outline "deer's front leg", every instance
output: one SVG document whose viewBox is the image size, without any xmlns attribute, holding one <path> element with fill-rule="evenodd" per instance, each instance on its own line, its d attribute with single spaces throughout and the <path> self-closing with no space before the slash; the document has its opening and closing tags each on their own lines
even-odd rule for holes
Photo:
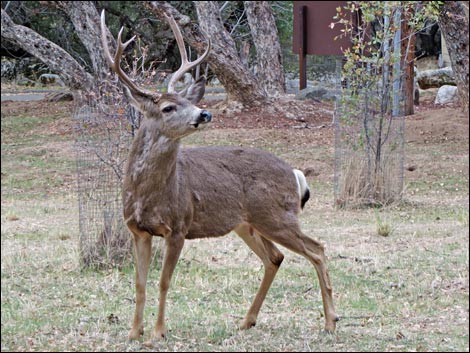
<svg viewBox="0 0 470 353">
<path fill-rule="evenodd" d="M 144 231 L 140 231 L 135 227 L 129 226 L 134 236 L 135 261 L 136 263 L 136 280 L 135 284 L 136 288 L 136 304 L 134 318 L 132 327 L 128 335 L 129 340 L 136 340 L 144 333 L 143 316 L 146 298 L 146 286 L 148 273 L 151 257 L 151 252 L 152 238 L 150 234 Z"/>
<path fill-rule="evenodd" d="M 169 288 L 172 275 L 184 244 L 185 235 L 181 234 L 175 234 L 174 233 L 166 237 L 166 248 L 160 282 L 160 293 L 158 317 L 154 331 L 152 333 L 152 338 L 161 339 L 165 337 L 166 330 L 165 329 L 165 310 L 167 294 Z"/>
</svg>

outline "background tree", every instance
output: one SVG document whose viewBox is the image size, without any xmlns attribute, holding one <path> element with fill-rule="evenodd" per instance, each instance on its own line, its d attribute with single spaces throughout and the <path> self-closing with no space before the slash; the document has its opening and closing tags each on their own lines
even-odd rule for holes
<svg viewBox="0 0 470 353">
<path fill-rule="evenodd" d="M 442 32 L 446 41 L 453 71 L 455 75 L 462 108 L 465 112 L 468 112 L 469 98 L 469 22 L 468 18 L 469 14 L 468 2 L 458 1 L 444 1 L 440 8 L 438 20 Z"/>
<path fill-rule="evenodd" d="M 344 51 L 345 63 L 342 72 L 342 77 L 346 84 L 339 101 L 336 113 L 336 154 L 335 191 L 337 204 L 342 206 L 353 205 L 384 205 L 400 199 L 403 185 L 403 144 L 405 103 L 409 97 L 412 101 L 411 93 L 404 90 L 405 81 L 413 62 L 410 52 L 414 50 L 413 35 L 437 19 L 448 42 L 453 70 L 460 79 L 462 95 L 462 107 L 468 110 L 468 16 L 461 2 L 424 2 L 402 1 L 381 2 L 377 1 L 352 1 L 343 9 L 337 7 L 339 24 L 344 25 L 344 33 L 350 37 L 352 46 Z M 355 14 L 356 21 L 351 20 L 351 14 Z"/>
<path fill-rule="evenodd" d="M 133 28 L 124 32 L 124 39 L 128 38 L 135 33 L 140 34 L 139 40 L 129 51 L 133 58 L 128 63 L 135 64 L 137 60 L 133 57 L 144 60 L 151 56 L 144 54 L 152 44 L 151 53 L 157 53 L 166 52 L 168 40 L 159 33 L 162 26 L 155 20 L 150 22 L 149 15 L 153 17 L 142 5 L 129 2 L 107 2 L 97 3 L 82 1 L 78 2 L 58 1 L 33 1 L 29 2 L 8 2 L 2 12 L 2 44 L 10 44 L 23 49 L 31 55 L 41 60 L 53 71 L 60 74 L 68 86 L 77 94 L 84 92 L 90 92 L 90 87 L 98 87 L 100 82 L 109 77 L 110 72 L 104 59 L 100 41 L 98 9 L 106 8 L 107 13 L 107 21 L 109 27 L 115 35 L 121 26 Z M 164 61 L 157 55 L 143 65 L 139 69 L 151 67 L 154 61 Z M 114 40 L 109 36 L 110 46 L 114 45 Z"/>
<path fill-rule="evenodd" d="M 414 96 L 404 89 L 409 77 L 409 69 L 413 67 L 413 56 L 408 55 L 414 50 L 413 40 L 414 34 L 424 27 L 427 19 L 436 17 L 436 8 L 433 2 L 424 3 L 405 1 L 382 2 L 378 1 L 354 1 L 342 8 L 337 8 L 339 24 L 344 26 L 343 33 L 350 38 L 352 45 L 344 51 L 345 62 L 342 72 L 342 78 L 345 82 L 335 113 L 336 131 L 336 203 L 341 206 L 386 205 L 401 199 L 403 189 L 404 119 L 407 95 Z"/>
<path fill-rule="evenodd" d="M 284 72 L 282 62 L 282 52 L 276 27 L 273 12 L 268 2 L 264 1 L 244 1 L 244 5 L 252 37 L 256 51 L 257 73 L 260 81 L 264 89 L 269 96 L 275 96 L 285 93 L 285 83 Z"/>
<path fill-rule="evenodd" d="M 63 76 L 65 83 L 76 91 L 88 91 L 90 87 L 107 77 L 109 71 L 104 60 L 99 39 L 98 11 L 105 7 L 110 30 L 115 34 L 121 25 L 129 28 L 124 33 L 125 38 L 137 33 L 139 37 L 137 43 L 130 50 L 130 56 L 142 56 L 141 68 L 147 68 L 154 62 L 160 62 L 159 70 L 170 71 L 178 59 L 173 36 L 164 19 L 164 13 L 173 15 L 179 24 L 187 42 L 197 53 L 205 49 L 206 39 L 201 30 L 211 37 L 214 49 L 208 60 L 212 71 L 227 90 L 227 101 L 245 106 L 261 105 L 270 98 L 284 94 L 284 77 L 281 52 L 274 15 L 270 3 L 261 1 L 249 2 L 172 2 L 133 3 L 127 2 L 95 2 L 44 1 L 27 3 L 17 2 L 2 11 L 2 39 L 14 44 L 38 58 Z M 48 24 L 41 18 L 49 16 Z"/>
<path fill-rule="evenodd" d="M 61 73 L 65 83 L 73 90 L 87 90 L 93 85 L 94 81 L 93 76 L 85 70 L 83 66 L 74 59 L 69 53 L 59 46 L 31 29 L 24 26 L 15 24 L 3 8 L 1 11 L 1 32 L 2 40 L 6 39 L 20 47 L 46 64 L 53 70 Z"/>
<path fill-rule="evenodd" d="M 173 16 L 181 28 L 183 35 L 188 43 L 200 53 L 206 48 L 206 41 L 203 32 L 211 38 L 213 48 L 207 60 L 212 70 L 225 88 L 228 102 L 238 102 L 245 106 L 254 106 L 264 104 L 269 97 L 284 93 L 284 78 L 280 48 L 277 30 L 271 8 L 267 2 L 245 2 L 245 7 L 248 6 L 248 21 L 255 44 L 260 45 L 256 49 L 261 75 L 258 77 L 241 58 L 235 42 L 225 28 L 220 11 L 220 3 L 211 1 L 200 1 L 194 2 L 199 22 L 199 27 L 192 23 L 188 17 L 180 12 L 168 2 L 152 1 L 148 6 L 159 19 L 163 20 L 164 14 Z M 269 58 L 271 62 L 266 68 L 267 46 L 274 47 L 267 52 L 275 54 Z"/>
</svg>

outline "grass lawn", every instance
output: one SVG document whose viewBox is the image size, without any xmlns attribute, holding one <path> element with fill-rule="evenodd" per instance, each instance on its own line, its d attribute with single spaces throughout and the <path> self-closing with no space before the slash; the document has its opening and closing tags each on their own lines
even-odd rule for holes
<svg viewBox="0 0 470 353">
<path fill-rule="evenodd" d="M 168 297 L 167 318 L 168 337 L 151 350 L 164 351 L 469 351 L 469 224 L 468 119 L 465 133 L 453 139 L 432 138 L 434 129 L 427 140 L 409 138 L 406 147 L 406 161 L 417 165 L 417 170 L 405 172 L 406 189 L 403 202 L 383 209 L 336 210 L 333 205 L 333 132 L 331 127 L 316 130 L 300 129 L 208 129 L 185 140 L 187 146 L 229 144 L 253 146 L 272 151 L 298 168 L 315 167 L 316 175 L 307 177 L 313 194 L 300 218 L 305 233 L 325 243 L 336 309 L 341 318 L 333 335 L 323 334 L 324 317 L 318 281 L 313 268 L 305 259 L 284 249 L 285 259 L 263 305 L 256 326 L 248 331 L 240 331 L 238 327 L 254 297 L 263 275 L 262 263 L 234 233 L 222 238 L 187 241 L 174 275 Z M 148 351 L 142 342 L 148 338 L 157 316 L 159 269 L 151 269 L 148 284 L 144 339 L 130 343 L 126 340 L 134 309 L 134 265 L 97 271 L 80 268 L 78 242 L 78 210 L 70 103 L 2 103 L 1 135 L 1 351 Z M 428 116 L 410 121 L 410 131 L 426 130 Z M 449 124 L 460 115 L 436 111 Z M 378 235 L 379 226 L 387 226 L 386 236 Z"/>
</svg>

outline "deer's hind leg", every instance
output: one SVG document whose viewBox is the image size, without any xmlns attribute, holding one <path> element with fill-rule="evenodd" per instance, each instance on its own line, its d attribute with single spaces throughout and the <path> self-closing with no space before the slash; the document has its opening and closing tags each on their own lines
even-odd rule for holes
<svg viewBox="0 0 470 353">
<path fill-rule="evenodd" d="M 246 315 L 244 320 L 240 326 L 241 329 L 248 329 L 251 327 L 255 326 L 258 314 L 268 291 L 281 264 L 284 258 L 283 255 L 272 242 L 258 235 L 250 225 L 245 223 L 237 227 L 235 231 L 258 256 L 262 261 L 264 265 L 265 271 L 260 287 Z"/>
<path fill-rule="evenodd" d="M 253 227 L 265 238 L 283 246 L 292 251 L 302 255 L 312 263 L 318 275 L 326 321 L 324 329 L 328 332 L 333 332 L 336 327 L 336 323 L 339 319 L 334 309 L 332 291 L 328 270 L 326 264 L 326 259 L 323 244 L 305 235 L 301 231 L 295 214 L 285 214 L 284 217 L 279 217 L 275 219 L 265 219 L 252 222 Z"/>
</svg>

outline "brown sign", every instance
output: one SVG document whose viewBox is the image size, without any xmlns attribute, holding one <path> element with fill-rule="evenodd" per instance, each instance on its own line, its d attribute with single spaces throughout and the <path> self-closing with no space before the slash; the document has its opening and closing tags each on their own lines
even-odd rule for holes
<svg viewBox="0 0 470 353">
<path fill-rule="evenodd" d="M 351 43 L 348 37 L 342 37 L 335 40 L 335 38 L 341 34 L 342 25 L 336 23 L 332 29 L 331 24 L 337 21 L 332 18 L 337 14 L 336 8 L 345 6 L 347 1 L 294 1 L 293 48 L 293 52 L 297 54 L 322 55 L 332 55 L 343 56 L 342 50 L 350 47 Z"/>
</svg>

